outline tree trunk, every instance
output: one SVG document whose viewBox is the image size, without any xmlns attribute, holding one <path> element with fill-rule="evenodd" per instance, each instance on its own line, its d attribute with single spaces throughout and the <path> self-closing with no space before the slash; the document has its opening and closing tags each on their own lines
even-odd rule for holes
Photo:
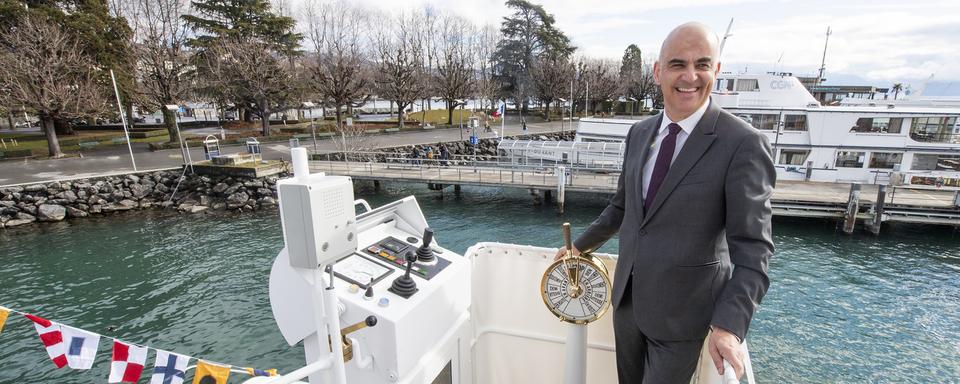
<svg viewBox="0 0 960 384">
<path fill-rule="evenodd" d="M 545 104 L 545 119 L 547 122 L 551 121 L 550 118 L 550 106 L 551 102 L 549 101 L 548 100 Z"/>
<path fill-rule="evenodd" d="M 449 101 L 445 104 L 447 104 L 448 116 L 448 125 L 452 126 L 454 124 L 453 121 L 452 117 L 453 111 L 456 107 L 455 104 L 451 103 Z"/>
<path fill-rule="evenodd" d="M 403 111 L 403 107 L 405 107 L 398 103 L 397 105 L 399 128 L 404 128 L 405 117 Z M 391 106 L 391 112 L 392 110 L 392 104 Z"/>
<path fill-rule="evenodd" d="M 53 119 L 53 121 L 55 132 L 59 135 L 72 135 L 75 133 L 70 123 L 63 118 Z"/>
<path fill-rule="evenodd" d="M 16 129 L 14 122 L 13 124 L 12 116 L 12 112 L 8 112 L 6 115 L 8 124 L 8 128 L 12 131 L 15 131 Z"/>
<path fill-rule="evenodd" d="M 270 112 L 269 110 L 263 110 L 261 113 L 262 119 L 261 117 L 261 122 L 262 134 L 265 138 L 270 136 L 270 124 L 269 120 Z"/>
<path fill-rule="evenodd" d="M 41 117 L 41 121 L 48 143 L 49 157 L 56 158 L 64 157 L 60 147 L 54 125 L 54 120 L 48 117 Z"/>
<path fill-rule="evenodd" d="M 342 113 L 341 106 L 337 104 L 335 112 L 336 127 L 336 131 L 339 132 L 343 130 L 342 121 Z"/>
<path fill-rule="evenodd" d="M 176 117 L 173 111 L 164 108 L 161 109 L 164 123 L 168 132 L 169 139 L 168 143 L 178 143 L 180 140 L 176 125 Z"/>
<path fill-rule="evenodd" d="M 125 112 L 126 121 L 128 125 L 128 127 L 131 131 L 134 126 L 133 113 L 133 104 L 129 102 L 124 105 L 125 109 L 124 114 Z M 122 123 L 123 119 L 121 119 Z"/>
</svg>

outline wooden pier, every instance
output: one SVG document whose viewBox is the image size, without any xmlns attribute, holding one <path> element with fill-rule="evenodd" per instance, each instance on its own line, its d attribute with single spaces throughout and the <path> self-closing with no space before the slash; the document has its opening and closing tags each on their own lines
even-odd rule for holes
<svg viewBox="0 0 960 384">
<path fill-rule="evenodd" d="M 958 191 L 921 186 L 899 187 L 838 183 L 778 181 L 772 198 L 773 212 L 775 216 L 835 219 L 844 222 L 844 232 L 851 233 L 859 222 L 870 232 L 877 234 L 883 222 L 890 222 L 960 226 L 960 213 Z M 416 160 L 416 162 L 311 161 L 311 171 L 352 177 L 359 180 L 373 180 L 378 183 L 386 181 L 418 183 L 426 183 L 436 191 L 452 185 L 458 192 L 461 185 L 519 188 L 530 190 L 536 199 L 547 198 L 554 191 L 559 210 L 563 208 L 566 192 L 578 192 L 611 194 L 615 192 L 620 171 L 611 170 L 533 165 L 499 164 L 492 162 L 447 161 L 445 166 L 438 160 Z"/>
</svg>

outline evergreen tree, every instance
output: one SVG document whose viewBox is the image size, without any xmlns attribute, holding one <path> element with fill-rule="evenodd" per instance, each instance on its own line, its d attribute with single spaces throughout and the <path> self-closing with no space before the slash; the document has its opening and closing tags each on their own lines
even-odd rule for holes
<svg viewBox="0 0 960 384">
<path fill-rule="evenodd" d="M 196 32 L 197 36 L 187 42 L 188 46 L 201 49 L 209 47 L 219 38 L 241 39 L 256 38 L 274 45 L 273 49 L 288 54 L 296 54 L 303 35 L 293 32 L 296 22 L 293 18 L 274 14 L 271 10 L 271 3 L 267 0 L 196 0 L 191 2 L 195 13 L 191 15 L 183 15 L 183 20 Z"/>
<path fill-rule="evenodd" d="M 533 93 L 534 87 L 532 76 L 532 69 L 538 58 L 545 54 L 555 55 L 565 57 L 573 53 L 577 47 L 570 45 L 569 38 L 553 25 L 555 21 L 552 15 L 547 13 L 541 5 L 533 4 L 525 0 L 506 0 L 506 6 L 513 10 L 512 14 L 504 18 L 501 27 L 503 38 L 498 44 L 493 56 L 495 76 L 504 86 L 504 92 L 514 95 L 514 99 L 525 105 L 527 94 Z"/>
</svg>

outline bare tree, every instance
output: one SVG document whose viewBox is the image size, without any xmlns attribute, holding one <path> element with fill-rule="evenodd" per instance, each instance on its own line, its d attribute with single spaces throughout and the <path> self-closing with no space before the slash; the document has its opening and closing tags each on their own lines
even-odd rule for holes
<svg viewBox="0 0 960 384">
<path fill-rule="evenodd" d="M 9 98 L 3 103 L 22 105 L 34 111 L 40 118 L 48 143 L 49 154 L 53 157 L 63 157 L 54 126 L 54 120 L 90 116 L 104 112 L 107 107 L 107 98 L 98 84 L 95 64 L 91 58 L 84 54 L 78 42 L 50 20 L 36 16 L 22 17 L 15 27 L 0 32 L 0 83 L 8 88 L 8 92 L 0 93 L 0 97 Z"/>
<path fill-rule="evenodd" d="M 130 18 L 136 34 L 137 43 L 135 47 L 135 53 L 139 63 L 137 76 L 139 101 L 148 110 L 162 112 L 170 142 L 179 142 L 179 137 L 176 129 L 174 112 L 163 107 L 167 105 L 180 103 L 190 96 L 191 83 L 195 74 L 195 68 L 190 62 L 190 56 L 185 44 L 190 32 L 184 23 L 180 22 L 181 15 L 186 6 L 186 0 L 138 0 L 132 3 Z"/>
<path fill-rule="evenodd" d="M 552 102 L 568 94 L 569 90 L 568 86 L 573 75 L 573 67 L 566 56 L 558 54 L 545 54 L 537 58 L 533 66 L 531 73 L 536 91 L 536 96 L 545 106 L 544 116 L 548 122 L 550 119 L 550 106 Z"/>
<path fill-rule="evenodd" d="M 466 19 L 453 15 L 444 15 L 440 20 L 440 37 L 438 47 L 440 53 L 437 62 L 437 71 L 434 77 L 435 90 L 446 103 L 448 114 L 448 124 L 453 124 L 452 118 L 453 110 L 460 106 L 472 94 L 475 77 L 471 44 L 474 42 L 470 39 L 475 35 L 472 31 L 472 27 Z"/>
<path fill-rule="evenodd" d="M 492 59 L 493 54 L 497 48 L 497 44 L 501 37 L 499 29 L 489 24 L 482 27 L 478 32 L 475 45 L 473 43 L 474 53 L 474 61 L 479 64 L 478 71 L 478 78 L 475 86 L 475 90 L 481 101 L 481 108 L 483 108 L 483 99 L 487 99 L 490 103 L 489 108 L 494 108 L 494 101 L 500 98 L 500 93 L 502 86 L 496 79 L 493 72 L 494 66 Z"/>
<path fill-rule="evenodd" d="M 588 113 L 595 112 L 595 104 L 598 100 L 600 103 L 610 100 L 617 95 L 619 89 L 617 75 L 617 71 L 619 64 L 614 61 L 606 59 L 583 58 L 578 61 L 577 68 L 577 98 L 582 100 L 586 98 Z"/>
<path fill-rule="evenodd" d="M 304 10 L 307 27 L 307 37 L 313 46 L 312 62 L 309 69 L 312 82 L 323 101 L 324 105 L 335 108 L 337 130 L 345 129 L 342 122 L 344 109 L 350 109 L 361 105 L 369 99 L 369 76 L 366 69 L 367 62 L 364 56 L 364 41 L 362 32 L 364 25 L 364 12 L 342 1 L 323 5 L 318 4 L 313 0 L 306 2 Z"/>
<path fill-rule="evenodd" d="M 424 97 L 427 82 L 424 78 L 423 67 L 423 51 L 420 45 L 421 41 L 417 39 L 412 27 L 417 21 L 416 15 L 405 15 L 401 13 L 395 18 L 395 22 L 377 26 L 372 21 L 370 30 L 374 31 L 373 40 L 375 48 L 374 57 L 376 61 L 377 70 L 374 76 L 374 84 L 379 96 L 396 102 L 400 128 L 404 127 L 405 118 L 404 111 L 418 99 Z M 384 19 L 376 19 L 378 23 Z"/>
<path fill-rule="evenodd" d="M 287 109 L 291 102 L 301 96 L 294 80 L 296 76 L 293 64 L 283 53 L 276 50 L 276 45 L 258 38 L 248 38 L 243 40 L 232 38 L 219 39 L 205 54 L 206 60 L 205 66 L 210 69 L 212 78 L 207 80 L 213 87 L 224 91 L 261 119 L 262 135 L 269 136 L 270 132 L 270 114 Z"/>
</svg>

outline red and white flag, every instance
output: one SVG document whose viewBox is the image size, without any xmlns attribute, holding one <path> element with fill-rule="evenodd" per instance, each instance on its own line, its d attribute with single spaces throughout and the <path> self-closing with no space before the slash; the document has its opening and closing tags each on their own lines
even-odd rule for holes
<svg viewBox="0 0 960 384">
<path fill-rule="evenodd" d="M 147 355 L 147 348 L 133 345 L 122 342 L 118 340 L 114 340 L 110 376 L 109 374 L 108 383 L 116 383 L 123 382 L 136 383 L 139 379 L 143 370 Z"/>
<path fill-rule="evenodd" d="M 60 368 L 67 365 L 66 351 L 66 347 L 63 342 L 60 324 L 55 323 L 41 317 L 29 314 L 23 314 L 29 319 L 34 322 L 34 325 L 46 349 L 48 354 L 56 366 Z"/>
</svg>

